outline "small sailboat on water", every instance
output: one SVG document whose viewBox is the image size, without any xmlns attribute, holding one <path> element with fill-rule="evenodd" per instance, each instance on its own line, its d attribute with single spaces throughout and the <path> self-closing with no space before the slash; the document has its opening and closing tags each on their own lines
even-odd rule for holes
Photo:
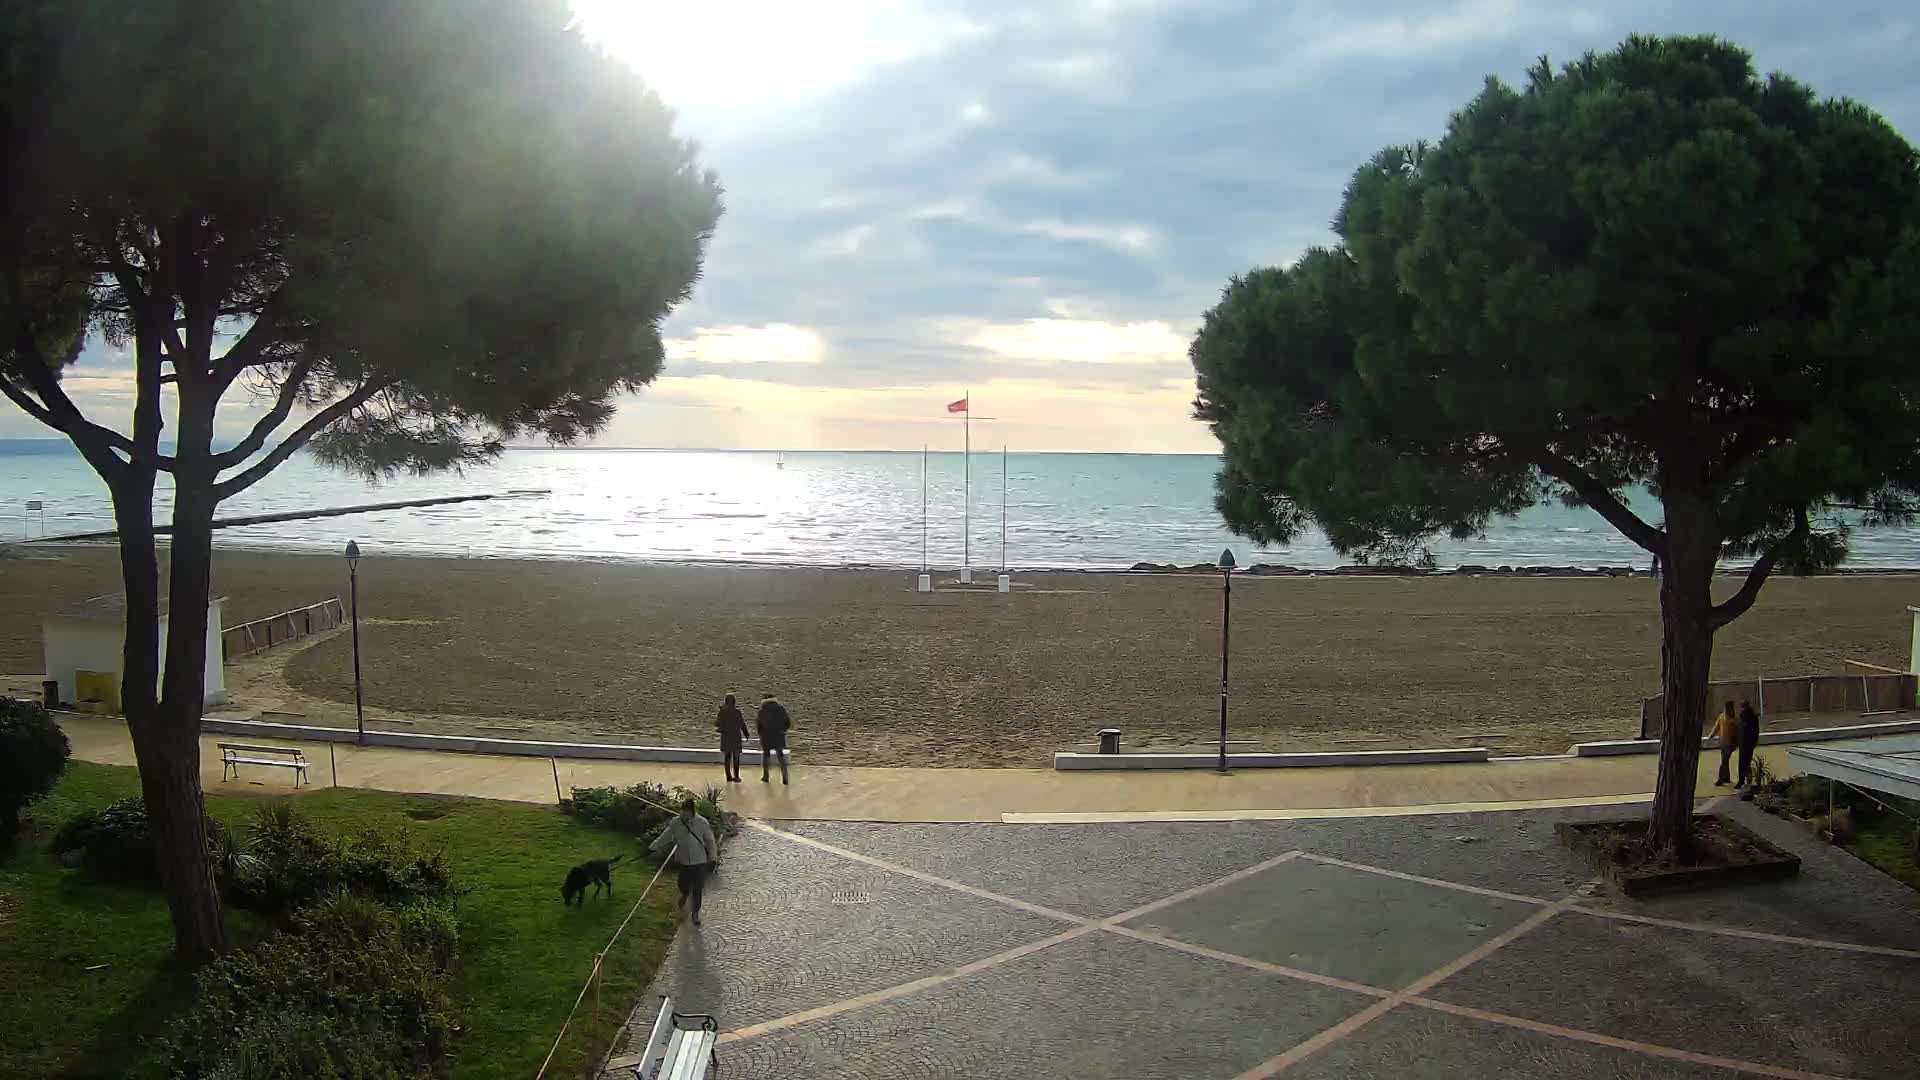
<svg viewBox="0 0 1920 1080">
<path fill-rule="evenodd" d="M 784 469 L 785 462 L 784 457 L 784 452 L 777 453 L 776 466 L 777 469 Z"/>
</svg>

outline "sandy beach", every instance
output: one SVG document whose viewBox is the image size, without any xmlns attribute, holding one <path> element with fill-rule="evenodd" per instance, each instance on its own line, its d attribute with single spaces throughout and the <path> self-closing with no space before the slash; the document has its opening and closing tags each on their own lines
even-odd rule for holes
<svg viewBox="0 0 1920 1080">
<path fill-rule="evenodd" d="M 366 699 L 373 718 L 410 721 L 416 729 L 705 743 L 720 693 L 778 692 L 796 715 L 795 755 L 826 764 L 1041 766 L 1053 750 L 1090 745 L 1099 727 L 1121 727 L 1127 745 L 1160 748 L 1207 745 L 1216 734 L 1221 604 L 1218 578 L 1064 573 L 1021 575 L 1013 595 L 952 591 L 915 595 L 909 573 L 406 558 L 363 561 L 360 584 Z M 1647 578 L 1239 578 L 1233 593 L 1232 738 L 1270 749 L 1483 745 L 1508 754 L 1563 752 L 1574 741 L 1636 735 L 1639 698 L 1658 689 L 1656 586 Z M 1903 666 L 1920 579 L 1878 576 L 1774 580 L 1752 612 L 1719 635 L 1716 678 L 1839 672 L 1843 658 Z M 17 549 L 0 560 L 0 671 L 40 671 L 39 614 L 118 587 L 113 552 L 98 548 Z M 236 707 L 301 713 L 317 722 L 352 721 L 350 641 L 340 633 L 229 667 Z M 222 551 L 215 577 L 231 624 L 346 593 L 345 565 L 339 558 Z"/>
</svg>

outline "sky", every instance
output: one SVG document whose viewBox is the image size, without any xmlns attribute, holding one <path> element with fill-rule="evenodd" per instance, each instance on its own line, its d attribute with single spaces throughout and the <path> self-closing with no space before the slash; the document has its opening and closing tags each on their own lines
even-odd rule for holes
<svg viewBox="0 0 1920 1080">
<path fill-rule="evenodd" d="M 1558 63 L 1636 33 L 1719 33 L 1753 50 L 1760 69 L 1788 71 L 1825 95 L 1857 97 L 1912 138 L 1920 134 L 1919 17 L 1901 2 L 1530 3 L 1519 0 L 1288 2 L 1249 0 L 1049 0 L 1009 3 L 573 0 L 581 32 L 630 64 L 661 93 L 726 188 L 727 207 L 694 297 L 667 324 L 667 371 L 643 393 L 624 400 L 600 445 L 785 449 L 959 449 L 961 434 L 944 405 L 970 392 L 976 412 L 975 445 L 1030 450 L 1213 452 L 1212 436 L 1189 416 L 1195 387 L 1184 350 L 1231 274 L 1289 261 L 1325 241 L 1346 177 L 1382 146 L 1435 137 L 1491 73 L 1514 81 L 1542 53 Z M 124 414 L 125 367 L 99 344 L 69 376 L 76 398 Z M 23 415 L 3 410 L 0 436 L 37 434 Z"/>
</svg>

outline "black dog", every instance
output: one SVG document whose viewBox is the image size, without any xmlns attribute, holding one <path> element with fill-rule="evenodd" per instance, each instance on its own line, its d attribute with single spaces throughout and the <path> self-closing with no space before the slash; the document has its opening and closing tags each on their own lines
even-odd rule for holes
<svg viewBox="0 0 1920 1080">
<path fill-rule="evenodd" d="M 573 867 L 568 872 L 560 891 L 563 898 L 563 905 L 570 905 L 577 900 L 584 907 L 585 894 L 589 884 L 593 885 L 596 898 L 603 887 L 607 896 L 611 897 L 610 867 L 625 856 L 616 856 L 609 859 L 592 860 Z"/>
</svg>

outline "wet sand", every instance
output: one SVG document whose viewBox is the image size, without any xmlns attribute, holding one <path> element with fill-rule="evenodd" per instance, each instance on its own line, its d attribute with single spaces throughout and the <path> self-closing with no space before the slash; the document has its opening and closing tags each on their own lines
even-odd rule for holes
<svg viewBox="0 0 1920 1080">
<path fill-rule="evenodd" d="M 434 719 L 421 728 L 704 744 L 720 694 L 732 689 L 750 707 L 762 691 L 777 691 L 796 716 L 795 754 L 814 763 L 1038 767 L 1053 750 L 1090 745 L 1098 728 L 1120 727 L 1130 747 L 1206 746 L 1217 736 L 1221 599 L 1217 577 L 1067 574 L 1018 574 L 1013 595 L 950 590 L 917 596 L 909 573 L 524 561 L 366 558 L 361 565 L 362 642 L 368 706 Z M 1647 578 L 1238 578 L 1233 591 L 1231 738 L 1273 750 L 1483 745 L 1505 754 L 1560 753 L 1575 741 L 1637 735 L 1638 699 L 1657 690 L 1659 645 L 1655 585 Z M 1843 658 L 1904 667 L 1909 639 L 1908 603 L 1920 603 L 1920 577 L 1776 579 L 1754 610 L 1718 635 L 1716 678 L 1840 672 Z M 113 553 L 105 549 L 19 549 L 0 561 L 0 672 L 40 670 L 39 616 L 118 585 Z M 352 718 L 351 652 L 342 633 L 229 671 L 239 707 L 294 707 L 320 722 Z M 216 579 L 231 624 L 346 593 L 341 558 L 229 552 L 217 556 Z"/>
</svg>

